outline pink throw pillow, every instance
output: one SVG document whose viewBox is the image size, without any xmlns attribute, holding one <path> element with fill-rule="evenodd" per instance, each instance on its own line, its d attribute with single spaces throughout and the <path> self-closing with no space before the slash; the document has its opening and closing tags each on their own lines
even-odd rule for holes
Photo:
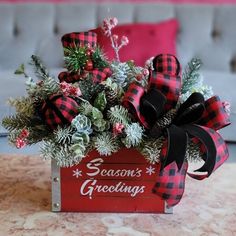
<svg viewBox="0 0 236 236">
<path fill-rule="evenodd" d="M 120 25 L 116 26 L 113 30 L 113 34 L 117 34 L 120 40 L 123 35 L 128 37 L 129 41 L 129 45 L 122 47 L 119 53 L 121 61 L 134 60 L 136 65 L 140 66 L 144 66 L 145 61 L 151 57 L 163 53 L 167 53 L 171 54 L 176 55 L 176 36 L 178 31 L 179 25 L 177 19 L 172 19 L 158 23 L 136 23 Z M 103 33 L 101 28 L 96 28 L 98 29 L 92 30 L 97 33 L 98 43 L 103 49 L 109 60 L 111 60 L 115 58 L 114 52 L 111 46 L 110 39 L 106 37 Z"/>
</svg>

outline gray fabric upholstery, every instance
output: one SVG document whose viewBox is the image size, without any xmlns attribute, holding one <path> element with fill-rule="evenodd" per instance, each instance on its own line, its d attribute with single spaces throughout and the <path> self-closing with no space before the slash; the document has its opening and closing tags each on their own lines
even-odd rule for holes
<svg viewBox="0 0 236 236">
<path fill-rule="evenodd" d="M 22 62 L 27 62 L 32 53 L 40 56 L 48 67 L 58 71 L 63 65 L 63 55 L 60 38 L 63 34 L 73 31 L 84 31 L 98 26 L 106 16 L 116 16 L 119 20 L 119 24 L 134 22 L 158 22 L 175 17 L 180 21 L 180 28 L 177 41 L 177 52 L 181 62 L 184 66 L 193 57 L 200 57 L 204 63 L 205 79 L 211 83 L 213 87 L 216 87 L 216 92 L 224 99 L 229 99 L 232 103 L 232 111 L 235 118 L 236 106 L 236 95 L 234 95 L 234 81 L 236 77 L 232 72 L 236 70 L 236 30 L 235 26 L 236 18 L 236 5 L 227 5 L 223 6 L 213 5 L 181 5 L 148 3 L 142 4 L 116 3 L 105 3 L 101 4 L 91 3 L 78 3 L 62 4 L 40 3 L 35 4 L 25 3 L 15 5 L 11 4 L 1 3 L 0 6 L 0 82 L 5 85 L 0 87 L 0 118 L 10 112 L 9 109 L 5 104 L 5 99 L 13 94 L 16 96 L 22 95 L 24 90 L 22 85 L 18 86 L 19 78 L 13 79 L 12 71 Z M 236 140 L 236 132 L 232 133 L 231 129 L 224 133 L 225 138 L 232 140 Z M 3 130 L 0 126 L 0 132 Z"/>
</svg>

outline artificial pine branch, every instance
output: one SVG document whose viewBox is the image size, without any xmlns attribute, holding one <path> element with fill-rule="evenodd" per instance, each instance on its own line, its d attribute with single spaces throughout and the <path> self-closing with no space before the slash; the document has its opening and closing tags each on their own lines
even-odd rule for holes
<svg viewBox="0 0 236 236">
<path fill-rule="evenodd" d="M 119 144 L 117 140 L 113 137 L 111 133 L 107 132 L 104 132 L 95 137 L 94 142 L 94 147 L 96 148 L 100 155 L 103 155 L 108 156 L 115 152 L 117 152 L 119 149 Z"/>
<path fill-rule="evenodd" d="M 52 134 L 48 128 L 39 117 L 35 116 L 31 117 L 20 114 L 16 114 L 8 117 L 5 117 L 2 121 L 2 125 L 11 133 L 18 132 L 24 129 L 25 127 L 29 132 L 29 137 L 27 138 L 29 146 L 30 144 L 36 143 L 46 138 Z"/>
<path fill-rule="evenodd" d="M 19 114 L 18 114 L 3 118 L 2 123 L 3 127 L 7 129 L 7 130 L 11 132 L 15 130 L 19 130 L 29 126 L 31 125 L 31 121 L 32 121 L 30 117 Z"/>
<path fill-rule="evenodd" d="M 42 124 L 37 124 L 39 125 L 32 125 L 31 127 L 27 127 L 27 128 L 29 132 L 29 137 L 27 138 L 28 144 L 29 145 L 35 144 L 43 140 L 50 138 L 52 134 L 51 132 L 46 125 Z"/>
<path fill-rule="evenodd" d="M 94 84 L 91 78 L 87 78 L 87 79 L 79 81 L 78 84 L 79 87 L 81 91 L 82 95 L 85 100 L 90 101 L 94 99 L 97 94 L 101 93 L 104 89 L 104 85 L 100 84 Z"/>
<path fill-rule="evenodd" d="M 127 109 L 120 105 L 116 105 L 116 106 L 110 108 L 110 110 L 108 110 L 108 117 L 111 122 L 111 123 L 115 124 L 116 123 L 120 123 L 126 125 L 130 124 L 131 123 L 131 119 L 129 113 Z"/>
<path fill-rule="evenodd" d="M 186 157 L 187 160 L 191 162 L 197 162 L 202 160 L 202 153 L 201 153 L 199 144 L 196 143 L 190 140 L 188 143 L 185 157 Z"/>
<path fill-rule="evenodd" d="M 160 163 L 160 157 L 161 151 L 163 144 L 164 140 L 165 140 L 164 136 L 162 136 L 157 139 L 148 141 L 148 140 L 143 141 L 141 147 L 137 149 L 141 152 L 141 153 L 146 159 L 150 164 Z"/>
<path fill-rule="evenodd" d="M 27 87 L 27 91 L 29 95 L 34 101 L 38 102 L 42 100 L 45 100 L 51 96 L 51 95 L 60 93 L 60 86 L 58 82 L 53 78 L 52 77 L 48 77 L 39 83 L 35 83 L 31 78 L 28 78 L 28 80 L 26 83 Z"/>
<path fill-rule="evenodd" d="M 43 142 L 40 149 L 41 149 L 41 154 L 44 159 L 52 159 L 56 160 L 58 166 L 59 165 L 61 167 L 69 167 L 74 165 L 78 163 L 81 159 L 80 159 L 74 155 L 73 151 L 71 150 L 71 146 L 67 144 L 59 145 L 58 144 L 58 143 L 53 140 L 48 140 Z"/>
<path fill-rule="evenodd" d="M 64 58 L 66 66 L 69 72 L 80 72 L 80 70 L 84 68 L 88 59 L 89 59 L 88 55 L 86 53 L 87 48 L 85 47 L 79 47 L 75 45 L 74 47 L 66 47 L 64 48 L 65 56 Z"/>
<path fill-rule="evenodd" d="M 23 117 L 24 115 L 29 117 L 33 115 L 34 113 L 34 106 L 31 99 L 28 97 L 21 97 L 19 98 L 11 98 L 8 100 L 8 104 L 14 107 L 15 107 L 17 113 L 20 113 Z"/>
<path fill-rule="evenodd" d="M 59 126 L 54 132 L 54 134 L 56 142 L 62 144 L 62 145 L 67 143 L 70 144 L 72 139 L 72 135 L 74 134 L 75 130 L 72 126 L 65 127 L 61 127 Z"/>
<path fill-rule="evenodd" d="M 204 98 L 207 99 L 212 96 L 213 93 L 212 88 L 203 84 L 203 78 L 199 71 L 202 64 L 200 60 L 195 58 L 196 59 L 192 59 L 188 64 L 183 74 L 183 82 L 181 91 L 181 95 L 179 101 L 180 103 L 177 105 L 181 105 L 180 104 L 187 100 L 190 95 L 195 92 L 198 92 L 204 95 Z"/>
<path fill-rule="evenodd" d="M 201 60 L 197 58 L 193 58 L 188 64 L 184 71 L 182 78 L 182 82 L 183 81 L 181 93 L 183 94 L 185 93 L 195 86 L 196 82 L 197 84 L 201 78 L 200 77 L 199 71 L 202 64 Z"/>
<path fill-rule="evenodd" d="M 92 54 L 92 60 L 95 68 L 104 68 L 109 66 L 109 62 L 108 64 L 105 54 L 103 52 L 100 47 L 96 47 L 93 53 Z"/>
<path fill-rule="evenodd" d="M 33 55 L 31 56 L 31 60 L 30 64 L 34 66 L 36 76 L 40 79 L 44 80 L 48 78 L 50 76 L 48 71 L 46 67 L 44 65 L 39 57 L 35 55 Z"/>
<path fill-rule="evenodd" d="M 122 141 L 127 148 L 138 146 L 142 141 L 143 134 L 144 130 L 143 129 L 139 124 L 140 123 L 132 123 L 128 125 L 127 125 L 124 131 L 124 132 L 126 135 L 126 136 Z"/>
</svg>

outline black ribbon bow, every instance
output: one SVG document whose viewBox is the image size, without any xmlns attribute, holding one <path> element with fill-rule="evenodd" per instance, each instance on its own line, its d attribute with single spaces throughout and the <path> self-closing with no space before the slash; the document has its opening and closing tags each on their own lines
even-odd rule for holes
<svg viewBox="0 0 236 236">
<path fill-rule="evenodd" d="M 166 97 L 160 93 L 157 89 L 153 88 L 141 98 L 140 111 L 147 121 L 152 128 L 150 130 L 150 134 L 153 138 L 157 138 L 161 135 L 167 136 L 167 154 L 165 159 L 162 165 L 161 169 L 163 169 L 172 162 L 176 162 L 178 169 L 180 170 L 184 162 L 186 152 L 188 143 L 191 138 L 195 137 L 199 139 L 204 145 L 207 151 L 207 155 L 203 157 L 205 160 L 205 164 L 201 168 L 195 171 L 203 172 L 207 171 L 209 176 L 211 174 L 214 168 L 216 156 L 216 149 L 211 137 L 208 133 L 196 125 L 200 123 L 201 118 L 205 110 L 204 99 L 203 94 L 195 92 L 180 106 L 173 120 L 169 126 L 161 129 L 156 121 L 162 116 L 164 112 L 164 108 L 166 101 Z"/>
</svg>

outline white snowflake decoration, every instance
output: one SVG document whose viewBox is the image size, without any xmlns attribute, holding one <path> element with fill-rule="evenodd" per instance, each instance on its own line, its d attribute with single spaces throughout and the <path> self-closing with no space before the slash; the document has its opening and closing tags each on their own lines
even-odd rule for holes
<svg viewBox="0 0 236 236">
<path fill-rule="evenodd" d="M 155 168 L 150 165 L 150 166 L 146 168 L 146 173 L 150 175 L 151 176 L 153 174 L 155 174 Z"/>
<path fill-rule="evenodd" d="M 80 178 L 78 177 L 82 176 L 82 171 L 78 169 L 74 170 L 73 171 L 73 176 L 75 176 L 76 178 Z"/>
</svg>

